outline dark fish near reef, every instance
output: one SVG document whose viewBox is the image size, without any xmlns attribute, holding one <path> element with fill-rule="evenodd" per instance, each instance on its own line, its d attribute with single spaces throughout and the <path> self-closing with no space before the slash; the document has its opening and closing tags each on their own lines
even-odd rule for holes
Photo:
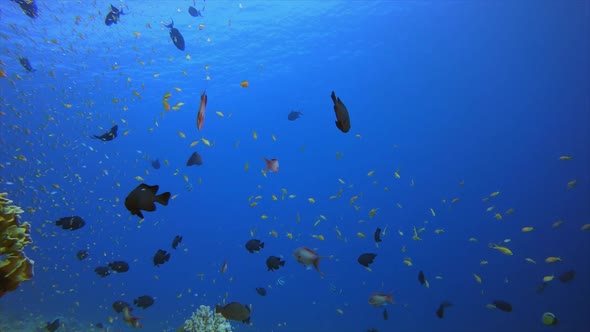
<svg viewBox="0 0 590 332">
<path fill-rule="evenodd" d="M 128 308 L 129 312 L 130 310 L 131 312 L 132 308 L 128 303 L 121 301 L 117 301 L 112 304 L 112 307 L 116 313 L 120 313 L 123 312 L 124 308 Z"/>
<path fill-rule="evenodd" d="M 250 239 L 245 245 L 245 246 L 249 253 L 253 253 L 255 251 L 259 252 L 261 248 L 264 248 L 264 243 L 257 239 Z"/>
<path fill-rule="evenodd" d="M 60 322 L 59 319 L 55 319 L 54 321 L 50 323 L 48 322 L 46 323 L 46 327 L 45 327 L 47 331 L 52 332 L 56 331 L 60 326 Z"/>
<path fill-rule="evenodd" d="M 197 17 L 201 16 L 202 18 L 201 12 L 192 6 L 189 6 L 188 13 L 193 17 Z"/>
<path fill-rule="evenodd" d="M 65 217 L 61 218 L 55 222 L 56 227 L 57 226 L 61 226 L 61 228 L 65 230 L 68 229 L 72 231 L 75 230 L 82 228 L 85 224 L 85 222 L 81 217 L 77 216 L 72 216 L 70 217 Z"/>
<path fill-rule="evenodd" d="M 36 1 L 34 0 L 11 0 L 14 2 L 18 4 L 23 12 L 29 17 L 34 19 L 38 17 Z"/>
<path fill-rule="evenodd" d="M 89 253 L 87 250 L 79 250 L 76 255 L 77 259 L 79 260 L 83 260 L 88 257 Z"/>
<path fill-rule="evenodd" d="M 154 304 L 154 298 L 148 295 L 143 295 L 145 296 L 141 296 L 134 300 L 134 305 L 141 308 L 146 309 Z"/>
<path fill-rule="evenodd" d="M 388 320 L 388 313 L 386 308 L 384 308 L 383 314 L 383 318 L 384 320 Z"/>
<path fill-rule="evenodd" d="M 179 235 L 176 235 L 173 240 L 172 244 L 172 248 L 175 249 L 176 249 L 178 245 L 182 242 L 183 237 Z"/>
<path fill-rule="evenodd" d="M 369 268 L 369 265 L 372 264 L 377 254 L 369 253 L 364 253 L 359 256 L 357 260 L 361 265 L 367 267 L 365 268 Z"/>
<path fill-rule="evenodd" d="M 125 13 L 112 5 L 111 4 L 109 12 L 106 17 L 105 19 L 105 23 L 108 27 L 109 26 L 113 24 L 117 24 L 120 19 L 120 15 L 125 15 Z"/>
<path fill-rule="evenodd" d="M 576 272 L 573 270 L 569 270 L 571 271 L 567 271 L 561 274 L 560 273 L 559 280 L 563 283 L 567 283 L 573 280 L 575 276 Z"/>
<path fill-rule="evenodd" d="M 129 265 L 127 262 L 123 261 L 115 261 L 111 263 L 108 263 L 109 268 L 118 273 L 123 273 L 128 271 L 129 269 Z"/>
<path fill-rule="evenodd" d="M 152 167 L 155 169 L 160 169 L 161 166 L 159 161 L 157 158 L 155 161 L 154 159 L 151 163 Z"/>
<path fill-rule="evenodd" d="M 378 227 L 375 231 L 374 235 L 374 239 L 376 243 L 382 242 L 381 238 L 380 237 L 381 233 L 381 229 L 379 228 Z"/>
<path fill-rule="evenodd" d="M 257 293 L 262 296 L 266 296 L 267 292 L 265 288 L 261 287 L 257 287 L 256 290 Z"/>
<path fill-rule="evenodd" d="M 340 99 L 336 97 L 334 91 L 332 91 L 331 96 L 332 100 L 334 104 L 334 108 L 335 114 L 337 119 L 335 123 L 338 129 L 342 131 L 343 133 L 347 133 L 350 129 L 350 120 L 349 115 L 347 109 Z"/>
<path fill-rule="evenodd" d="M 96 323 L 94 326 L 97 328 L 102 329 L 104 328 L 103 324 L 99 322 L 100 323 Z"/>
<path fill-rule="evenodd" d="M 164 25 L 165 27 L 170 28 L 170 36 L 175 46 L 180 50 L 184 50 L 185 48 L 185 42 L 183 37 L 179 31 L 178 29 L 174 28 L 174 24 L 173 19 L 170 25 Z"/>
<path fill-rule="evenodd" d="M 101 267 L 96 267 L 94 270 L 95 273 L 101 277 L 105 277 L 109 275 L 110 275 L 110 270 L 108 267 L 100 266 Z"/>
<path fill-rule="evenodd" d="M 496 308 L 502 311 L 509 312 L 513 311 L 512 310 L 512 305 L 509 303 L 505 301 L 499 300 L 494 300 L 492 303 Z"/>
<path fill-rule="evenodd" d="M 217 305 L 215 311 L 217 313 L 221 313 L 223 317 L 229 320 L 239 321 L 245 323 L 250 323 L 250 308 L 237 302 L 232 302 L 222 307 L 222 306 Z"/>
<path fill-rule="evenodd" d="M 271 271 L 278 270 L 280 266 L 284 266 L 285 265 L 285 261 L 278 257 L 274 256 L 269 256 L 267 260 L 266 261 L 266 265 L 268 269 L 268 271 Z"/>
<path fill-rule="evenodd" d="M 161 265 L 170 260 L 170 253 L 167 253 L 166 251 L 159 249 L 156 253 L 153 258 L 154 265 L 157 266 Z"/>
<path fill-rule="evenodd" d="M 197 152 L 193 152 L 192 154 L 187 161 L 186 164 L 188 166 L 196 165 L 199 166 L 203 164 L 202 158 Z"/>
<path fill-rule="evenodd" d="M 302 112 L 296 111 L 290 111 L 290 113 L 288 115 L 288 120 L 290 121 L 294 121 L 298 119 L 302 114 Z"/>
<path fill-rule="evenodd" d="M 33 69 L 28 59 L 29 58 L 24 58 L 19 56 L 19 60 L 20 64 L 29 72 L 33 72 L 37 70 Z"/>
<path fill-rule="evenodd" d="M 151 212 L 156 210 L 155 201 L 162 205 L 167 206 L 171 195 L 170 192 L 165 192 L 159 195 L 156 195 L 159 189 L 158 185 L 151 186 L 143 183 L 135 188 L 125 199 L 125 207 L 130 211 L 132 215 L 136 215 L 143 219 L 144 217 L 141 210 Z"/>
<path fill-rule="evenodd" d="M 438 318 L 442 319 L 444 315 L 444 312 L 445 308 L 452 306 L 452 303 L 451 303 L 447 301 L 443 301 L 440 305 L 436 312 L 436 314 Z"/>
<path fill-rule="evenodd" d="M 115 125 L 107 132 L 99 136 L 95 135 L 94 134 L 92 138 L 99 139 L 102 141 L 110 141 L 117 137 L 118 125 Z"/>
</svg>

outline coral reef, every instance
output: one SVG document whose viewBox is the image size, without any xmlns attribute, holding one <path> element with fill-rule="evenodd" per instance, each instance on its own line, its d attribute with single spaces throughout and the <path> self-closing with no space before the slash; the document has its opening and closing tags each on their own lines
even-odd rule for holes
<svg viewBox="0 0 590 332">
<path fill-rule="evenodd" d="M 219 313 L 215 313 L 211 308 L 207 306 L 201 305 L 192 315 L 190 319 L 186 320 L 184 326 L 184 331 L 189 332 L 232 332 L 232 327 L 228 321 Z"/>
<path fill-rule="evenodd" d="M 33 261 L 25 256 L 23 249 L 32 242 L 30 235 L 30 224 L 26 222 L 20 224 L 18 218 L 23 211 L 19 206 L 11 205 L 12 201 L 6 198 L 7 193 L 0 193 L 0 298 L 6 293 L 15 290 L 21 282 L 31 279 L 33 276 Z"/>
</svg>

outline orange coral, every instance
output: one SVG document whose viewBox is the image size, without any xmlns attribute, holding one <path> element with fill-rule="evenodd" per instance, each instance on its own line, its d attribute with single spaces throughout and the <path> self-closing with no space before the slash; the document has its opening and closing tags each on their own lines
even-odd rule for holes
<svg viewBox="0 0 590 332">
<path fill-rule="evenodd" d="M 30 223 L 19 223 L 18 216 L 23 212 L 21 208 L 17 206 L 11 205 L 12 201 L 6 198 L 7 193 L 0 193 L 0 298 L 6 293 L 17 289 L 19 284 L 24 281 L 29 280 L 33 277 L 33 264 L 35 263 L 24 254 L 23 249 L 32 242 L 30 235 Z"/>
</svg>

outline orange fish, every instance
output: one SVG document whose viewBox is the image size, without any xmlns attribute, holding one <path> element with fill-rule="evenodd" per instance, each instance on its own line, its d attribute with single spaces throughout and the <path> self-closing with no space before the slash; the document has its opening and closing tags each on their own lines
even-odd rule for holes
<svg viewBox="0 0 590 332">
<path fill-rule="evenodd" d="M 7 76 L 7 75 L 4 70 L 1 70 L 0 68 L 0 77 L 6 78 Z"/>
<path fill-rule="evenodd" d="M 164 109 L 169 112 L 170 110 L 170 105 L 167 100 L 168 99 L 163 99 L 163 101 L 162 101 Z"/>
<path fill-rule="evenodd" d="M 200 98 L 201 100 L 199 110 L 197 116 L 197 126 L 198 130 L 201 130 L 203 126 L 207 101 L 207 99 L 206 90 L 204 90 Z"/>
<path fill-rule="evenodd" d="M 227 262 L 225 259 L 224 261 L 221 268 L 220 272 L 223 274 L 227 271 Z"/>
<path fill-rule="evenodd" d="M 379 307 L 388 303 L 394 304 L 392 297 L 393 293 L 386 294 L 375 292 L 376 293 L 372 293 L 368 300 L 368 303 L 376 307 Z"/>
<path fill-rule="evenodd" d="M 132 328 L 142 328 L 142 324 L 139 321 L 140 317 L 137 317 L 131 316 L 129 309 L 127 306 L 123 308 L 123 312 L 124 316 L 123 318 L 125 322 L 129 324 Z"/>
<path fill-rule="evenodd" d="M 246 88 L 249 87 L 249 82 L 246 80 L 245 80 L 241 82 L 240 85 L 242 88 Z"/>
<path fill-rule="evenodd" d="M 319 268 L 319 262 L 321 258 L 331 258 L 331 256 L 320 256 L 312 250 L 304 246 L 296 248 L 293 254 L 297 261 L 305 266 L 309 269 L 312 265 L 321 275 L 325 275 Z"/>
<path fill-rule="evenodd" d="M 279 171 L 279 163 L 278 159 L 272 159 L 270 160 L 266 158 L 264 158 L 264 159 L 266 163 L 266 167 L 265 172 L 267 172 L 270 170 L 271 172 L 275 172 L 275 173 Z"/>
</svg>

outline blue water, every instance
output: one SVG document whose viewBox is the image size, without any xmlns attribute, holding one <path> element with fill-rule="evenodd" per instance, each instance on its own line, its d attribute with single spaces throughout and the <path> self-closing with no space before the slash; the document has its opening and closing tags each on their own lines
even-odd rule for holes
<svg viewBox="0 0 590 332">
<path fill-rule="evenodd" d="M 0 19 L 1 52 L 1 130 L 0 189 L 27 211 L 22 218 L 32 223 L 34 244 L 25 251 L 35 262 L 35 277 L 0 299 L 0 313 L 14 320 L 75 320 L 87 328 L 100 321 L 112 330 L 131 331 L 110 306 L 116 300 L 129 302 L 145 293 L 157 298 L 152 308 L 133 310 L 148 331 L 175 331 L 201 303 L 208 306 L 235 301 L 252 306 L 251 326 L 234 322 L 235 331 L 408 331 L 586 331 L 590 326 L 590 232 L 580 228 L 590 221 L 590 4 L 586 1 L 457 1 L 415 2 L 381 1 L 197 1 L 197 8 L 205 7 L 203 17 L 193 18 L 186 12 L 193 1 L 129 1 L 112 3 L 128 12 L 116 26 L 103 24 L 109 2 L 39 1 L 39 18 L 29 19 L 14 2 L 4 1 Z M 141 181 L 176 195 L 170 204 L 145 213 L 144 223 L 124 209 L 124 199 Z M 292 251 L 304 245 L 328 257 L 319 264 L 326 277 L 295 262 Z M 346 135 L 336 128 L 330 92 L 335 91 L 349 110 L 352 128 Z M 115 260 L 129 261 L 131 271 L 100 278 L 92 270 Z M 367 302 L 372 292 L 392 293 L 395 304 L 387 306 L 389 320 Z M 87 226 L 72 232 L 55 227 L 54 220 L 71 215 L 84 217 Z M 186 40 L 185 52 L 175 48 L 163 24 L 172 20 Z M 201 93 L 206 89 L 208 102 L 204 128 L 198 132 L 195 122 Z M 260 254 L 250 254 L 243 248 L 251 233 L 266 244 Z M 109 143 L 89 138 L 118 124 L 119 136 Z M 265 268 L 268 255 L 283 256 L 287 264 L 273 273 Z M 171 252 L 171 261 L 157 268 L 151 258 L 159 248 Z M 369 272 L 355 261 L 365 251 L 378 254 Z M 279 158 L 280 171 L 263 176 L 264 158 Z M 543 326 L 540 316 L 548 310 L 561 320 L 558 326 Z M 495 299 L 512 303 L 511 313 L 485 307 Z M 188 167 L 184 164 L 194 150 L 203 156 L 203 166 Z M 184 102 L 178 111 L 164 112 L 162 98 L 169 91 L 171 106 Z M 573 281 L 563 285 L 556 276 L 573 268 L 577 273 Z M 442 320 L 434 315 L 441 301 L 453 302 Z M 503 244 L 515 253 L 510 257 L 488 247 L 489 243 Z M 556 275 L 542 294 L 534 292 L 544 276 Z M 19 65 L 18 56 L 27 57 L 36 71 L 29 73 Z M 373 233 L 377 227 L 387 230 L 376 248 Z M 89 259 L 79 262 L 74 255 L 82 248 L 90 251 Z M 184 239 L 178 250 L 171 249 L 172 238 L 179 233 Z M 424 271 L 431 287 L 420 286 L 417 272 Z M 286 120 L 290 109 L 303 112 L 297 121 Z M 420 241 L 412 240 L 413 228 L 422 229 Z M 562 257 L 561 263 L 544 263 L 548 256 Z M 158 157 L 163 167 L 153 170 L 150 161 Z M 255 287 L 267 287 L 267 297 L 258 296 Z M 408 256 L 414 262 L 411 268 L 402 262 Z M 524 226 L 535 227 L 530 233 L 520 231 Z M 329 199 L 341 189 L 341 198 Z M 229 269 L 219 272 L 225 260 Z"/>
</svg>

